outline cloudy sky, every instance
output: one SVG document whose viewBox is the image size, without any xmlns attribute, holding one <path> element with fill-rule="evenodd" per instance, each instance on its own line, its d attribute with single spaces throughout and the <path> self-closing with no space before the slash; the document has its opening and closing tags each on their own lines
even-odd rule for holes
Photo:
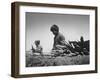
<svg viewBox="0 0 100 80">
<path fill-rule="evenodd" d="M 25 28 L 26 32 L 25 33 L 26 37 L 25 35 L 25 49 L 26 51 L 31 49 L 31 46 L 35 40 L 40 40 L 41 44 L 43 47 L 43 51 L 45 52 L 49 52 L 52 48 L 53 42 L 53 38 L 54 36 L 50 30 L 50 27 L 54 24 L 58 25 L 59 27 L 60 32 L 65 36 L 67 42 L 69 39 L 70 41 L 75 40 L 80 40 L 80 37 L 83 36 L 84 38 L 84 40 L 89 40 L 89 15 L 79 15 L 63 14 L 65 15 L 61 14 L 55 14 L 51 13 L 53 14 L 45 13 L 35 13 L 27 12 L 26 15 L 26 19 L 25 24 L 26 22 L 25 26 L 26 24 Z"/>
</svg>

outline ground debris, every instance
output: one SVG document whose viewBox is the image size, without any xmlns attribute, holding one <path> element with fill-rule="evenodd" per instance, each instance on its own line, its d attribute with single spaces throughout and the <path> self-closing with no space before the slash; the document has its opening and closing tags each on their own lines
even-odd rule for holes
<svg viewBox="0 0 100 80">
<path fill-rule="evenodd" d="M 66 56 L 61 56 L 53 57 L 50 55 L 43 55 L 45 56 L 38 55 L 34 55 L 26 53 L 26 67 L 35 67 L 48 66 L 56 66 L 69 65 L 76 65 L 89 64 L 89 58 L 90 60 L 89 55 L 75 55 L 74 53 L 68 54 L 64 55 Z"/>
</svg>

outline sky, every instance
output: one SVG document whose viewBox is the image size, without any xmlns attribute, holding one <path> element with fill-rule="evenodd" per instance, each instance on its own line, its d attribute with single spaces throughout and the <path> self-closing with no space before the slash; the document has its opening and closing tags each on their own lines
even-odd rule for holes
<svg viewBox="0 0 100 80">
<path fill-rule="evenodd" d="M 66 41 L 73 41 L 80 40 L 80 37 L 83 36 L 84 38 L 84 40 L 89 40 L 89 15 L 78 15 L 72 14 L 74 15 L 70 14 L 57 14 L 51 13 L 53 14 L 49 13 L 40 13 L 26 12 L 25 17 L 26 17 L 25 26 L 26 24 L 25 28 L 26 32 L 25 30 L 25 50 L 27 51 L 31 49 L 31 45 L 34 45 L 34 41 L 36 40 L 40 40 L 40 43 L 43 48 L 43 52 L 50 52 L 51 48 L 52 50 L 53 44 L 53 40 L 54 36 L 50 30 L 50 27 L 54 24 L 58 25 L 60 33 L 62 33 L 65 37 Z"/>
</svg>

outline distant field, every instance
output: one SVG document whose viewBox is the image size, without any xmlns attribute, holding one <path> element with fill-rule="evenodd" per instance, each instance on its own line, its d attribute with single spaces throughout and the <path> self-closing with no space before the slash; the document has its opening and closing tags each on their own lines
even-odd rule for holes
<svg viewBox="0 0 100 80">
<path fill-rule="evenodd" d="M 64 56 L 50 57 L 52 56 L 48 55 L 41 56 L 38 54 L 39 55 L 33 54 L 30 52 L 26 52 L 26 67 L 33 67 L 46 66 L 56 66 L 69 65 L 76 65 L 89 64 L 89 58 L 90 60 L 89 55 L 81 55 L 73 56 L 69 56 L 69 54 Z"/>
</svg>

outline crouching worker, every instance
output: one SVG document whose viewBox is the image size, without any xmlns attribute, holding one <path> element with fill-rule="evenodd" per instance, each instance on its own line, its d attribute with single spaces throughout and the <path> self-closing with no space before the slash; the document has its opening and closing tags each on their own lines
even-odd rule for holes
<svg viewBox="0 0 100 80">
<path fill-rule="evenodd" d="M 59 32 L 59 27 L 58 26 L 54 24 L 55 25 L 52 25 L 50 29 L 54 36 L 54 40 L 52 52 L 54 53 L 58 53 L 58 55 L 62 54 L 63 53 L 67 53 L 67 49 L 68 50 L 66 46 L 67 42 L 65 41 L 65 37 L 63 36 L 64 35 Z"/>
<path fill-rule="evenodd" d="M 35 43 L 36 48 L 35 49 L 32 45 L 32 52 L 35 53 L 40 53 L 41 56 L 43 56 L 43 49 L 41 45 L 40 44 L 40 40 L 36 40 Z"/>
</svg>

